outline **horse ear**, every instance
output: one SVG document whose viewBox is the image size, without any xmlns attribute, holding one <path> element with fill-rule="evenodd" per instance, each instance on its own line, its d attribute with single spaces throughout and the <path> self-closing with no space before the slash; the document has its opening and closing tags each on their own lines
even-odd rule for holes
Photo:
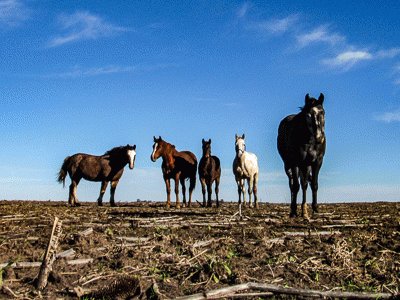
<svg viewBox="0 0 400 300">
<path fill-rule="evenodd" d="M 243 132 L 242 139 L 245 139 L 245 134 Z"/>
<path fill-rule="evenodd" d="M 157 140 L 155 136 L 153 136 L 153 139 L 155 143 Z"/>
<path fill-rule="evenodd" d="M 238 138 L 238 135 L 236 133 L 235 135 L 235 140 L 239 139 Z"/>
<path fill-rule="evenodd" d="M 322 93 L 320 93 L 320 95 L 318 99 L 319 104 L 322 105 L 324 101 L 324 94 Z"/>
<path fill-rule="evenodd" d="M 137 144 L 133 145 L 133 150 L 136 150 L 136 145 Z"/>
<path fill-rule="evenodd" d="M 312 97 L 311 99 L 308 93 L 307 93 L 305 97 L 305 105 L 310 105 L 312 101 Z"/>
<path fill-rule="evenodd" d="M 160 135 L 158 140 L 160 140 L 161 142 L 162 139 Z"/>
<path fill-rule="evenodd" d="M 202 144 L 206 143 L 205 142 L 204 138 L 202 138 Z"/>
<path fill-rule="evenodd" d="M 211 139 L 210 138 L 208 142 L 211 143 Z"/>
</svg>

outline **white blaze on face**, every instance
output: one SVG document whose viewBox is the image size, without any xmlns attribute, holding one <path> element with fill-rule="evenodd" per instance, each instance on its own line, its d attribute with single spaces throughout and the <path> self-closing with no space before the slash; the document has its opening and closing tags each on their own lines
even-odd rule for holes
<svg viewBox="0 0 400 300">
<path fill-rule="evenodd" d="M 313 108 L 312 109 L 312 115 L 314 116 L 313 121 L 314 123 L 315 121 L 316 131 L 315 136 L 317 140 L 318 141 L 322 141 L 324 137 L 323 138 L 324 132 L 324 118 L 323 111 L 320 109 L 316 107 L 315 107 Z"/>
<path fill-rule="evenodd" d="M 151 159 L 154 163 L 156 160 L 154 156 L 158 146 L 158 143 L 155 143 L 153 146 L 153 151 L 151 155 Z"/>
<path fill-rule="evenodd" d="M 136 155 L 136 151 L 134 150 L 128 150 L 129 164 L 129 168 L 132 169 L 134 168 L 134 164 Z"/>
<path fill-rule="evenodd" d="M 238 139 L 236 143 L 236 147 L 238 154 L 239 158 L 245 151 L 245 143 L 243 139 Z"/>
</svg>

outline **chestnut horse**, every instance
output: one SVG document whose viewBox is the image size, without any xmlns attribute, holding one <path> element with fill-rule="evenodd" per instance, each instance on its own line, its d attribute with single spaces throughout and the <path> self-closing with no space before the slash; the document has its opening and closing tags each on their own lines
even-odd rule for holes
<svg viewBox="0 0 400 300">
<path fill-rule="evenodd" d="M 91 181 L 102 181 L 100 193 L 98 200 L 98 205 L 102 207 L 102 199 L 109 181 L 111 181 L 110 198 L 110 205 L 115 206 L 114 194 L 118 183 L 123 173 L 125 165 L 129 163 L 129 168 L 133 169 L 136 156 L 136 145 L 132 146 L 128 145 L 126 146 L 116 147 L 108 151 L 103 156 L 97 156 L 83 153 L 79 153 L 66 157 L 60 170 L 58 176 L 58 182 L 62 182 L 65 187 L 65 179 L 68 172 L 71 179 L 71 184 L 69 188 L 69 199 L 68 201 L 71 206 L 78 206 L 80 205 L 76 194 L 77 186 L 82 178 Z"/>
<path fill-rule="evenodd" d="M 182 184 L 183 206 L 186 206 L 186 198 L 185 194 L 186 190 L 185 183 L 185 179 L 190 179 L 189 194 L 189 201 L 188 206 L 191 206 L 192 195 L 196 182 L 197 160 L 196 156 L 189 151 L 177 151 L 173 145 L 165 141 L 160 137 L 159 138 L 153 137 L 154 139 L 153 150 L 151 155 L 151 159 L 154 163 L 159 157 L 162 157 L 162 167 L 163 177 L 165 182 L 167 195 L 167 200 L 166 207 L 170 208 L 170 196 L 171 190 L 170 183 L 170 179 L 175 179 L 176 208 L 180 208 L 179 191 L 179 182 Z"/>
<path fill-rule="evenodd" d="M 313 212 L 317 212 L 318 175 L 321 168 L 326 147 L 325 128 L 325 112 L 323 107 L 324 95 L 321 93 L 318 99 L 311 98 L 308 93 L 305 97 L 305 105 L 301 109 L 300 113 L 294 115 L 290 115 L 283 119 L 279 125 L 277 143 L 278 151 L 284 163 L 284 168 L 289 180 L 289 184 L 291 192 L 291 206 L 290 217 L 297 217 L 297 194 L 299 190 L 299 176 L 303 193 L 302 210 L 302 216 L 308 218 L 306 202 L 306 193 L 308 182 L 310 182 L 312 193 L 312 208 Z"/>
<path fill-rule="evenodd" d="M 221 171 L 220 161 L 218 157 L 211 155 L 211 138 L 208 142 L 202 139 L 202 150 L 203 154 L 201 159 L 199 163 L 198 171 L 200 180 L 202 186 L 203 202 L 203 206 L 206 207 L 206 206 L 211 207 L 212 205 L 211 195 L 212 193 L 212 184 L 215 180 L 215 184 L 216 204 L 219 208 L 219 200 L 218 196 Z M 206 204 L 206 200 L 205 196 L 206 190 L 206 185 L 207 187 L 208 199 Z"/>
</svg>

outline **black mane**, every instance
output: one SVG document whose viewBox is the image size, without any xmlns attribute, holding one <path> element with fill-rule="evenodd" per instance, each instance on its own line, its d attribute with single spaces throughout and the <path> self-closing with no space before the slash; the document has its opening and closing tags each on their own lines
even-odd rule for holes
<svg viewBox="0 0 400 300">
<path fill-rule="evenodd" d="M 118 146 L 111 149 L 104 153 L 104 155 L 114 155 L 124 151 L 130 150 L 134 150 L 135 148 L 134 146 L 130 146 L 129 144 L 125 146 Z"/>
</svg>

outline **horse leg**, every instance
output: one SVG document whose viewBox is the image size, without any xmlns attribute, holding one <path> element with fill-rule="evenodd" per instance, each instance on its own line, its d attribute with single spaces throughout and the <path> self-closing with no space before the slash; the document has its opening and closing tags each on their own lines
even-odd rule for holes
<svg viewBox="0 0 400 300">
<path fill-rule="evenodd" d="M 309 219 L 307 206 L 306 199 L 307 190 L 308 184 L 308 176 L 309 172 L 308 168 L 302 168 L 302 169 L 300 172 L 300 179 L 302 191 L 302 203 L 301 208 L 302 212 L 301 214 L 304 219 Z"/>
<path fill-rule="evenodd" d="M 180 173 L 177 173 L 176 177 L 175 175 L 175 187 L 176 203 L 176 208 L 179 209 L 180 207 L 179 190 L 179 181 Z"/>
<path fill-rule="evenodd" d="M 255 208 L 259 208 L 257 192 L 258 180 L 258 174 L 257 172 L 254 176 L 253 188 L 254 202 Z"/>
<path fill-rule="evenodd" d="M 321 166 L 321 164 L 317 164 L 312 167 L 311 190 L 312 188 L 312 207 L 313 213 L 318 213 L 317 199 L 318 183 L 318 177 Z"/>
<path fill-rule="evenodd" d="M 170 179 L 168 178 L 164 178 L 165 183 L 166 187 L 167 199 L 166 208 L 170 208 L 170 192 L 171 194 Z"/>
<path fill-rule="evenodd" d="M 290 217 L 296 217 L 297 215 L 297 194 L 300 188 L 298 178 L 298 169 L 297 167 L 293 167 L 289 168 L 285 167 L 285 170 L 287 175 L 289 179 L 289 184 L 291 192 L 291 206 Z"/>
<path fill-rule="evenodd" d="M 205 178 L 201 178 L 200 180 L 202 188 L 203 202 L 203 207 L 206 207 L 206 195 L 205 197 L 206 191 L 206 185 Z"/>
<path fill-rule="evenodd" d="M 212 196 L 211 198 L 212 190 L 212 183 L 211 178 L 207 183 L 207 192 L 208 196 L 207 201 L 207 207 L 212 207 Z"/>
<path fill-rule="evenodd" d="M 190 177 L 189 195 L 189 200 L 188 207 L 191 207 L 192 199 L 192 194 L 195 188 L 196 182 L 196 176 L 194 173 L 194 176 Z"/>
<path fill-rule="evenodd" d="M 80 178 L 76 178 L 78 179 L 73 179 L 70 186 L 70 198 L 69 202 L 71 205 L 72 206 L 80 206 L 80 204 L 77 197 L 77 185 L 79 184 Z"/>
<path fill-rule="evenodd" d="M 180 181 L 182 188 L 183 204 L 183 205 L 181 206 L 186 207 L 186 191 L 185 180 L 182 176 L 180 179 Z"/>
<path fill-rule="evenodd" d="M 247 180 L 248 186 L 249 202 L 249 207 L 252 208 L 253 206 L 252 202 L 251 201 L 251 197 L 253 186 L 253 178 L 251 175 Z"/>
<path fill-rule="evenodd" d="M 239 201 L 238 199 L 238 203 L 240 206 L 242 202 L 241 197 L 242 199 L 242 195 L 244 199 L 244 193 L 245 195 L 244 191 L 245 187 L 244 189 L 244 180 L 242 179 L 237 179 L 238 191 Z M 243 201 L 245 205 L 245 198 Z"/>
<path fill-rule="evenodd" d="M 108 183 L 108 181 L 102 181 L 101 186 L 100 192 L 99 196 L 97 200 L 98 204 L 98 206 L 102 206 L 103 204 L 102 205 L 103 196 L 106 190 Z"/>
<path fill-rule="evenodd" d="M 216 200 L 216 204 L 218 208 L 219 206 L 219 188 L 220 178 L 218 178 L 220 177 L 216 178 L 215 183 L 215 188 Z"/>
<path fill-rule="evenodd" d="M 111 181 L 110 196 L 110 206 L 114 207 L 116 206 L 114 197 L 116 188 L 119 181 L 120 180 L 114 180 L 116 181 Z"/>
<path fill-rule="evenodd" d="M 74 189 L 76 188 L 76 184 L 72 181 L 69 187 L 69 196 L 68 203 L 70 206 L 74 206 Z"/>
</svg>

